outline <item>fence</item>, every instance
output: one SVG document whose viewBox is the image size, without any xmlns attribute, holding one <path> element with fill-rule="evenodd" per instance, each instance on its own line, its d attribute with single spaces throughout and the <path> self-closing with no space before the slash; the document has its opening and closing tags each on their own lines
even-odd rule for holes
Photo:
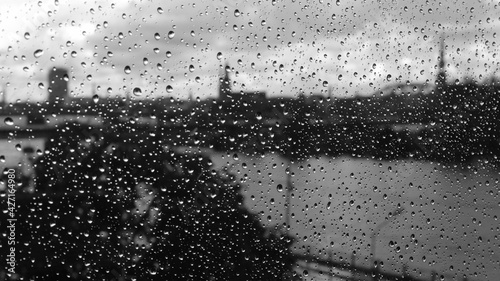
<svg viewBox="0 0 500 281">
<path fill-rule="evenodd" d="M 356 255 L 351 253 L 349 261 L 345 260 L 337 261 L 333 260 L 331 251 L 327 257 L 320 257 L 310 254 L 294 254 L 298 267 L 303 269 L 303 273 L 307 273 L 311 272 L 317 274 L 328 276 L 332 280 L 338 280 L 361 281 L 449 281 L 474 281 L 466 276 L 462 276 L 452 275 L 447 273 L 439 274 L 435 271 L 429 271 L 426 275 L 425 270 L 418 270 L 418 277 L 411 274 L 406 264 L 401 265 L 401 272 L 391 272 L 383 269 L 383 262 L 377 261 L 372 267 L 356 264 Z"/>
</svg>

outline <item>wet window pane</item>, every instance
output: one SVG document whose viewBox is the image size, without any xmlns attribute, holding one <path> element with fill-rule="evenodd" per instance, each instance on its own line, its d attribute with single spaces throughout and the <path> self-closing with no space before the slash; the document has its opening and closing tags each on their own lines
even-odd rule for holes
<svg viewBox="0 0 500 281">
<path fill-rule="evenodd" d="M 1 250 L 6 254 L 0 272 L 0 280 L 465 280 L 492 281 L 500 270 L 498 237 L 500 132 L 498 126 L 500 100 L 497 35 L 499 4 L 493 1 L 460 2 L 364 1 L 226 1 L 82 1 L 6 1 L 0 13 L 0 156 Z"/>
</svg>

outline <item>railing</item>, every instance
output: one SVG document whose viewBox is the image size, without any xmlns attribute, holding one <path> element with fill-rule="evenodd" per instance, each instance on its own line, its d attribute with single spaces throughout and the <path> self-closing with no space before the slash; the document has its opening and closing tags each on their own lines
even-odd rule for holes
<svg viewBox="0 0 500 281">
<path fill-rule="evenodd" d="M 386 271 L 382 269 L 383 267 L 382 263 L 378 262 L 372 267 L 365 266 L 356 264 L 356 256 L 352 253 L 349 261 L 336 261 L 329 257 L 320 257 L 310 254 L 301 254 L 295 253 L 294 257 L 297 261 L 297 267 L 301 269 L 303 275 L 309 275 L 310 273 L 328 276 L 330 280 L 368 281 L 436 281 L 440 280 L 473 281 L 466 276 L 457 276 L 449 274 L 439 274 L 435 271 L 431 271 L 423 276 L 417 277 L 411 275 L 406 264 L 402 264 L 400 273 Z M 419 275 L 423 275 L 421 269 Z"/>
</svg>

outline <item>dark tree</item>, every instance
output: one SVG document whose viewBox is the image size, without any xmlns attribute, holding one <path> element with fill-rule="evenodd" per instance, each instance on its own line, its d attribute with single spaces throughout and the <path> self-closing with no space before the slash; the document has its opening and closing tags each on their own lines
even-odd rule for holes
<svg viewBox="0 0 500 281">
<path fill-rule="evenodd" d="M 264 228 L 256 216 L 244 208 L 241 187 L 230 173 L 213 169 L 210 159 L 200 154 L 179 153 L 164 148 L 159 140 L 144 140 L 112 136 L 97 130 L 76 125 L 68 125 L 61 129 L 37 164 L 37 193 L 20 198 L 19 218 L 24 221 L 20 227 L 19 250 L 24 258 L 18 262 L 20 277 L 44 280 L 291 280 L 294 262 L 289 248 L 293 240 L 278 228 Z"/>
</svg>

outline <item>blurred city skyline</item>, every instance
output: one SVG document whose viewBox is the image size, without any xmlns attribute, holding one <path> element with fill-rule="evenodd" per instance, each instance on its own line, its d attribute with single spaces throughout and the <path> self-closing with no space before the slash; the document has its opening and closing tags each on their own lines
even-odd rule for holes
<svg viewBox="0 0 500 281">
<path fill-rule="evenodd" d="M 327 95 L 330 87 L 333 96 L 340 97 L 359 95 L 364 96 L 372 95 L 388 85 L 409 82 L 434 84 L 438 71 L 439 37 L 445 34 L 445 58 L 448 83 L 470 77 L 481 82 L 497 72 L 495 32 L 499 24 L 495 11 L 499 7 L 492 1 L 483 1 L 474 6 L 457 2 L 421 5 L 407 1 L 371 3 L 348 1 L 303 3 L 275 1 L 258 3 L 219 1 L 205 3 L 120 1 L 114 4 L 96 1 L 94 5 L 76 3 L 50 2 L 8 1 L 0 23 L 1 33 L 4 39 L 0 44 L 2 91 L 6 90 L 8 103 L 18 100 L 47 101 L 48 75 L 52 67 L 67 68 L 69 75 L 69 93 L 71 97 L 90 97 L 95 93 L 102 97 L 124 96 L 138 86 L 142 91 L 140 98 L 171 97 L 185 99 L 190 96 L 202 98 L 217 97 L 220 76 L 226 63 L 230 64 L 233 91 L 265 91 L 269 97 L 317 94 Z"/>
</svg>

